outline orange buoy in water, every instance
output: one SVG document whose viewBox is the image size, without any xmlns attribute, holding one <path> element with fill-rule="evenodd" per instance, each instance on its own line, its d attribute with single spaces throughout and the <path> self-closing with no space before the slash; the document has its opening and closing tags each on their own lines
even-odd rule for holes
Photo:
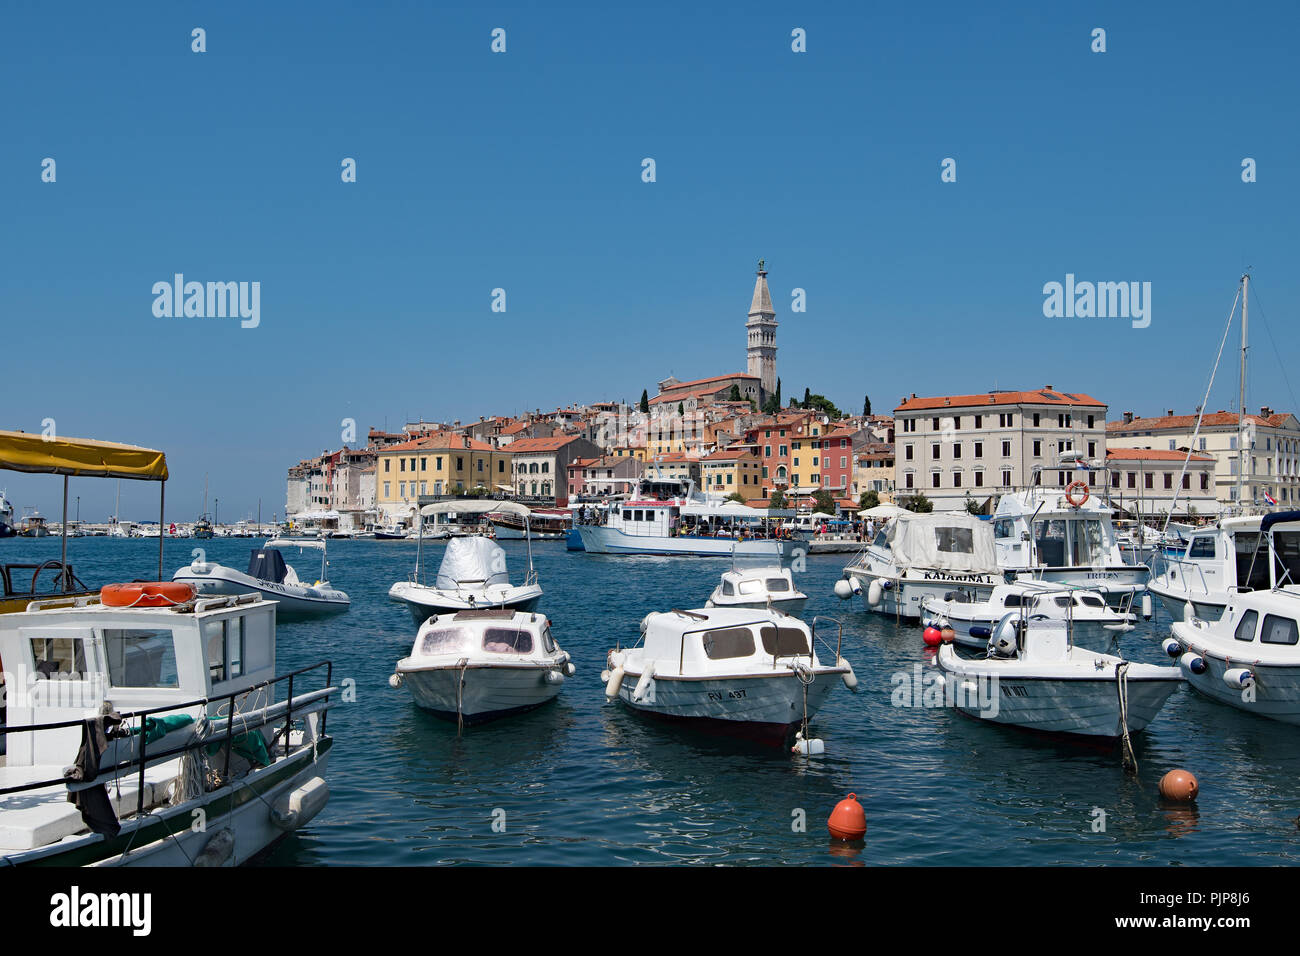
<svg viewBox="0 0 1300 956">
<path fill-rule="evenodd" d="M 866 831 L 865 811 L 857 801 L 855 793 L 851 793 L 836 805 L 828 820 L 828 828 L 831 836 L 841 840 L 850 841 L 862 839 Z"/>
<path fill-rule="evenodd" d="M 953 643 L 955 639 L 955 630 L 949 625 L 945 624 L 940 630 L 941 642 L 947 644 Z"/>
<path fill-rule="evenodd" d="M 100 598 L 102 605 L 113 607 L 168 607 L 182 604 L 193 599 L 196 593 L 191 585 L 180 582 L 135 582 L 131 583 L 106 585 L 101 589 Z"/>
<path fill-rule="evenodd" d="M 1195 800 L 1200 789 L 1196 777 L 1190 772 L 1180 769 L 1174 769 L 1165 774 L 1159 782 L 1159 791 L 1162 797 L 1171 800 L 1183 802 Z"/>
<path fill-rule="evenodd" d="M 937 628 L 933 626 L 927 626 L 923 632 L 923 640 L 926 645 L 932 647 L 938 646 L 942 641 L 941 631 Z"/>
</svg>

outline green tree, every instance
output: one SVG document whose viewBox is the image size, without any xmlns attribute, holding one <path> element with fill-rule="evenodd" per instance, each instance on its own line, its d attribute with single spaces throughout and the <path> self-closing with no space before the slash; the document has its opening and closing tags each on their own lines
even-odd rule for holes
<svg viewBox="0 0 1300 956">
<path fill-rule="evenodd" d="M 748 500 L 741 494 L 737 492 L 734 492 L 727 496 L 725 500 L 730 501 L 734 501 L 743 504 Z"/>
<path fill-rule="evenodd" d="M 649 413 L 649 406 L 648 391 L 644 389 L 639 403 L 639 410 L 643 413 Z"/>
<path fill-rule="evenodd" d="M 738 384 L 732 384 L 728 397 L 728 401 L 741 401 L 742 399 Z"/>
<path fill-rule="evenodd" d="M 775 404 L 778 410 L 781 406 L 781 380 L 778 376 L 775 395 Z"/>
<path fill-rule="evenodd" d="M 774 415 L 780 411 L 779 395 L 769 396 L 762 408 L 763 413 L 769 415 Z"/>
<path fill-rule="evenodd" d="M 677 411 L 679 416 L 684 415 L 684 403 L 679 402 L 677 407 Z"/>
<path fill-rule="evenodd" d="M 980 505 L 970 496 L 968 491 L 965 497 L 965 509 L 969 514 L 978 516 L 982 513 Z"/>
<path fill-rule="evenodd" d="M 786 509 L 788 506 L 785 495 L 779 490 L 773 490 L 769 500 L 769 507 L 772 509 Z"/>
<path fill-rule="evenodd" d="M 810 390 L 806 386 L 803 400 L 800 407 L 808 408 L 811 397 Z"/>
<path fill-rule="evenodd" d="M 906 510 L 916 513 L 929 513 L 933 511 L 933 504 L 922 492 L 917 492 L 913 494 L 904 496 L 897 501 L 898 505 Z"/>
<path fill-rule="evenodd" d="M 860 496 L 859 503 L 860 510 L 865 510 L 878 506 L 880 502 L 878 493 L 874 489 L 863 492 Z"/>
<path fill-rule="evenodd" d="M 866 417 L 871 415 L 871 404 L 869 396 L 865 396 L 864 399 L 863 416 Z"/>
<path fill-rule="evenodd" d="M 825 489 L 821 489 L 814 493 L 812 497 L 814 509 L 816 511 L 832 515 L 836 515 L 838 506 L 833 494 L 829 491 Z"/>
</svg>

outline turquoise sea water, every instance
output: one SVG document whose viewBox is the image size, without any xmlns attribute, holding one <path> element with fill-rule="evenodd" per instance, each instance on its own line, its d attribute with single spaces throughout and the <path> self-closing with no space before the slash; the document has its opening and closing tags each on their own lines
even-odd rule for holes
<svg viewBox="0 0 1300 956">
<path fill-rule="evenodd" d="M 811 759 L 647 720 L 605 700 L 600 675 L 608 647 L 636 640 L 639 621 L 648 611 L 702 605 L 728 560 L 616 557 L 567 552 L 562 542 L 538 542 L 533 550 L 555 636 L 579 668 L 556 702 L 536 711 L 464 731 L 421 712 L 386 680 L 415 637 L 408 612 L 387 600 L 387 588 L 411 571 L 416 546 L 402 542 L 331 541 L 331 580 L 353 598 L 351 612 L 322 622 L 282 623 L 277 634 L 280 671 L 331 658 L 336 681 L 355 680 L 357 701 L 331 709 L 330 805 L 304 831 L 282 842 L 263 862 L 274 865 L 332 865 L 470 863 L 497 865 L 758 864 L 1278 864 L 1300 860 L 1300 736 L 1295 728 L 1234 711 L 1181 688 L 1137 744 L 1138 777 L 1123 773 L 1117 752 L 1048 740 L 966 718 L 950 710 L 893 707 L 891 676 L 924 661 L 920 628 L 865 613 L 860 599 L 841 603 L 831 590 L 849 556 L 811 556 L 795 581 L 810 597 L 804 618 L 825 614 L 844 621 L 844 652 L 861 680 L 858 695 L 838 684 L 813 724 L 828 753 Z M 155 576 L 157 541 L 84 538 L 69 541 L 69 558 L 80 578 L 93 585 Z M 869 830 L 858 852 L 831 845 L 824 824 L 833 806 L 852 790 L 866 808 Z M 167 541 L 167 576 L 202 545 L 210 559 L 244 568 L 255 540 Z M 1155 791 L 1160 776 L 1177 766 L 1198 776 L 1202 793 L 1194 808 L 1164 805 Z M 1169 625 L 1164 617 L 1125 636 L 1121 648 L 1131 659 L 1165 663 L 1158 645 Z M 0 540 L 0 562 L 58 558 L 59 540 Z M 524 542 L 503 542 L 515 580 L 526 568 Z M 285 555 L 304 577 L 317 573 L 310 556 Z M 1105 813 L 1105 832 L 1094 832 L 1097 808 Z"/>
</svg>

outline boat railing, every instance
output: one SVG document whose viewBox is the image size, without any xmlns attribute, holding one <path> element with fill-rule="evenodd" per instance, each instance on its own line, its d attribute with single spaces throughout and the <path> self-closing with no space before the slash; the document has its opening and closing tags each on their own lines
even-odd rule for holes
<svg viewBox="0 0 1300 956">
<path fill-rule="evenodd" d="M 1195 569 L 1201 584 L 1203 594 L 1209 595 L 1208 583 L 1204 576 L 1204 570 L 1200 562 L 1185 558 L 1173 558 L 1165 560 L 1165 575 L 1167 576 L 1170 569 L 1174 567 L 1179 567 L 1183 569 L 1184 581 L 1191 581 L 1187 568 L 1189 566 Z M 1187 589 L 1190 595 L 1191 591 L 1190 584 Z"/>
<path fill-rule="evenodd" d="M 146 790 L 145 775 L 148 766 L 199 748 L 224 742 L 223 780 L 229 780 L 233 740 L 277 720 L 283 710 L 284 757 L 292 752 L 291 733 L 295 708 L 300 716 L 322 710 L 319 732 L 322 737 L 325 733 L 329 697 L 337 690 L 332 684 L 332 661 L 325 660 L 223 695 L 133 711 L 119 715 L 124 729 L 109 734 L 110 739 L 124 739 L 134 736 L 139 740 L 138 754 L 106 768 L 101 766 L 93 779 L 76 781 L 63 777 L 0 788 L 0 796 L 55 786 L 67 786 L 70 791 L 85 790 L 123 777 L 138 768 L 138 791 L 137 814 L 143 814 Z M 148 753 L 146 737 L 146 720 L 157 715 L 199 707 L 206 709 L 212 704 L 227 708 L 224 731 L 202 734 L 180 746 Z M 251 713 L 236 713 L 237 701 L 255 692 L 288 681 L 286 701 L 265 706 Z M 0 725 L 0 737 L 15 734 L 83 727 L 90 718 L 83 718 L 23 726 Z M 294 696 L 294 678 L 325 668 L 325 687 Z M 132 729 L 125 726 L 132 720 L 138 721 Z"/>
<path fill-rule="evenodd" d="M 824 620 L 837 626 L 837 640 L 835 648 L 835 660 L 837 667 L 842 657 L 841 653 L 842 647 L 843 627 L 843 623 L 838 619 L 823 615 L 814 617 L 811 623 L 811 631 L 814 642 L 819 640 L 817 633 L 817 622 Z M 830 646 L 826 641 L 822 640 L 823 645 L 830 651 Z"/>
</svg>

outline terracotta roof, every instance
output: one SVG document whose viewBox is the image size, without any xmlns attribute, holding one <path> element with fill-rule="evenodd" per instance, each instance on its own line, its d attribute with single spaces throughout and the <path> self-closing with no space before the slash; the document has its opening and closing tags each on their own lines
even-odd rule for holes
<svg viewBox="0 0 1300 956">
<path fill-rule="evenodd" d="M 571 461 L 567 467 L 571 469 L 576 468 L 584 468 L 590 465 L 600 462 L 601 458 L 578 458 Z"/>
<path fill-rule="evenodd" d="M 676 383 L 676 384 L 669 386 L 669 390 L 677 390 L 705 386 L 713 383 L 736 379 L 747 379 L 757 381 L 759 380 L 759 376 L 750 375 L 746 373 L 738 373 L 734 374 L 716 376 L 702 379 Z"/>
<path fill-rule="evenodd" d="M 734 449 L 728 448 L 728 449 L 716 451 L 699 459 L 703 462 L 734 460 L 748 456 L 753 458 L 753 453 L 747 448 Z"/>
<path fill-rule="evenodd" d="M 571 442 L 578 440 L 578 436 L 559 435 L 561 436 L 539 437 L 518 439 L 507 445 L 509 453 L 514 454 L 538 453 L 558 450 Z"/>
<path fill-rule="evenodd" d="M 946 396 L 927 398 L 913 397 L 905 400 L 895 408 L 895 412 L 970 407 L 1026 404 L 1105 407 L 1105 403 L 1082 393 L 1067 393 L 1052 389 L 1043 389 L 1035 391 L 1006 391 L 968 395 Z"/>
<path fill-rule="evenodd" d="M 1170 415 L 1147 418 L 1135 418 L 1130 422 L 1116 421 L 1107 423 L 1107 432 L 1171 429 L 1191 430 L 1196 427 L 1197 415 Z M 1202 426 L 1236 426 L 1239 420 L 1237 413 L 1220 410 L 1215 412 L 1206 412 L 1202 419 Z M 1250 414 L 1245 415 L 1247 422 L 1268 427 L 1281 427 L 1291 415 L 1284 413 L 1278 413 L 1267 417 Z"/>
<path fill-rule="evenodd" d="M 394 452 L 434 449 L 481 451 L 493 452 L 498 450 L 493 446 L 473 439 L 466 438 L 458 433 L 443 432 L 432 434 L 405 442 L 386 446 L 376 449 L 376 455 L 385 455 Z"/>
<path fill-rule="evenodd" d="M 1182 461 L 1189 458 L 1185 451 L 1148 449 L 1107 448 L 1107 459 L 1167 461 Z M 1198 454 L 1191 454 L 1190 461 L 1199 461 L 1214 462 L 1214 457 Z"/>
</svg>

